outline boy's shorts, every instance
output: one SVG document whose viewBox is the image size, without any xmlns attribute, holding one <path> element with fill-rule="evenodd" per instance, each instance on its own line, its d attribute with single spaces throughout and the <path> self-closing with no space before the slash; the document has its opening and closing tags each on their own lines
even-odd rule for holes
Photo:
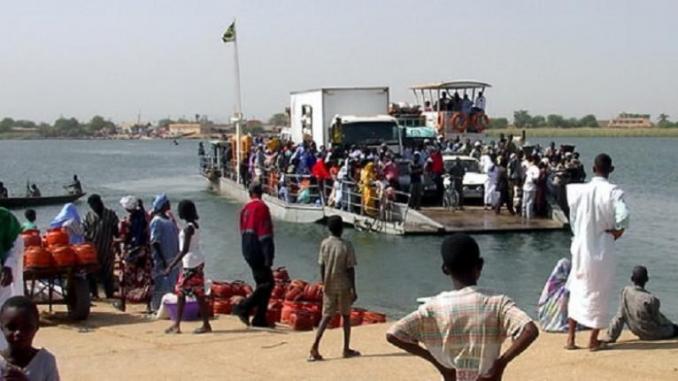
<svg viewBox="0 0 678 381">
<path fill-rule="evenodd" d="M 350 315 L 352 303 L 352 296 L 349 290 L 344 291 L 336 293 L 325 293 L 323 296 L 323 303 L 322 316 L 333 316 L 337 314 L 337 313 L 343 316 Z"/>
</svg>

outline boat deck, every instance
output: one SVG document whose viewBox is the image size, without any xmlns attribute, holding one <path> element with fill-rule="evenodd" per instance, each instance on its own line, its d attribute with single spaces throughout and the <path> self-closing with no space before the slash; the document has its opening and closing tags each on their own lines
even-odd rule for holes
<svg viewBox="0 0 678 381">
<path fill-rule="evenodd" d="M 527 232 L 561 230 L 566 227 L 562 222 L 549 218 L 538 218 L 527 221 L 519 216 L 511 216 L 505 209 L 499 216 L 490 210 L 486 211 L 481 207 L 476 207 L 470 206 L 461 211 L 451 211 L 441 207 L 422 208 L 419 212 L 430 219 L 441 225 L 443 231 L 438 233 L 455 233 L 460 232 L 480 234 L 480 233 Z M 420 229 L 416 226 L 408 226 L 406 234 L 430 234 L 430 228 Z"/>
</svg>

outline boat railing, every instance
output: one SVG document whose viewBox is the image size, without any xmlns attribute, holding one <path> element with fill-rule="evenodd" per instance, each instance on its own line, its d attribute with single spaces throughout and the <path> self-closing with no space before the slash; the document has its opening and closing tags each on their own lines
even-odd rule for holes
<svg viewBox="0 0 678 381">
<path fill-rule="evenodd" d="M 324 206 L 326 203 L 327 195 L 325 192 L 324 184 L 320 183 L 311 175 L 291 174 L 281 173 L 276 169 L 270 168 L 262 171 L 261 176 L 255 177 L 254 181 L 258 180 L 262 185 L 263 191 L 270 196 L 278 199 L 288 204 Z"/>
<path fill-rule="evenodd" d="M 281 173 L 274 167 L 269 167 L 253 174 L 243 170 L 241 178 L 241 184 L 249 184 L 255 181 L 259 181 L 265 194 L 288 204 L 316 206 L 328 206 L 348 212 L 369 217 L 381 222 L 401 224 L 406 221 L 409 209 L 410 193 L 399 191 L 375 181 L 369 185 L 369 191 L 361 184 L 348 180 L 339 180 L 335 183 L 331 180 L 324 182 L 319 182 L 311 175 Z M 235 161 L 224 163 L 215 163 L 211 160 L 207 160 L 207 165 L 202 168 L 204 173 L 237 181 L 237 171 L 240 169 Z M 367 203 L 363 198 L 368 196 Z"/>
<path fill-rule="evenodd" d="M 332 201 L 330 205 L 338 209 L 357 214 L 373 218 L 380 221 L 392 223 L 405 223 L 409 207 L 409 202 L 410 194 L 393 189 L 383 185 L 378 182 L 372 182 L 369 186 L 369 191 L 361 184 L 346 180 L 342 180 L 339 185 L 341 194 L 341 199 Z"/>
</svg>

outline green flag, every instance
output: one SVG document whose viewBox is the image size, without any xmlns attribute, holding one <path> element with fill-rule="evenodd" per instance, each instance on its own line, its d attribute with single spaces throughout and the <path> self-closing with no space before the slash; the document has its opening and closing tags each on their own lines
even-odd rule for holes
<svg viewBox="0 0 678 381">
<path fill-rule="evenodd" d="M 222 41 L 225 43 L 232 42 L 236 40 L 235 20 L 228 28 L 224 33 L 222 37 Z"/>
</svg>

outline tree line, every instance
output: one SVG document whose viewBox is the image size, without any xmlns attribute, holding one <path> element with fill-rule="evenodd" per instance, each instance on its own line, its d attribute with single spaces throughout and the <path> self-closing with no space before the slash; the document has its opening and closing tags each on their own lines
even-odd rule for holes
<svg viewBox="0 0 678 381">
<path fill-rule="evenodd" d="M 516 110 L 513 116 L 513 125 L 517 128 L 541 128 L 545 127 L 556 128 L 562 128 L 599 127 L 599 123 L 595 115 L 592 114 L 586 115 L 581 118 L 570 117 L 568 118 L 558 114 L 551 114 L 546 116 L 540 115 L 532 115 L 526 110 Z M 673 122 L 669 119 L 669 115 L 662 113 L 657 118 L 655 125 L 660 128 L 678 128 L 678 122 Z M 491 118 L 489 128 L 503 129 L 510 127 L 510 121 L 506 118 Z M 629 116 L 643 116 L 641 115 L 629 114 Z"/>
<path fill-rule="evenodd" d="M 101 136 L 116 133 L 116 124 L 97 115 L 87 122 L 81 122 L 72 117 L 70 118 L 61 117 L 55 120 L 52 124 L 46 123 L 37 123 L 27 120 L 17 120 L 7 117 L 0 120 L 0 133 L 9 132 L 15 129 L 25 129 L 30 131 L 34 131 L 41 136 L 48 137 L 68 137 Z"/>
<path fill-rule="evenodd" d="M 527 110 L 518 110 L 514 112 L 514 126 L 518 128 L 538 128 L 542 127 L 561 128 L 595 127 L 599 127 L 598 121 L 594 114 L 590 114 L 586 115 L 581 118 L 570 117 L 568 118 L 558 114 L 550 114 L 546 116 L 540 115 L 536 115 L 532 116 Z"/>
</svg>

